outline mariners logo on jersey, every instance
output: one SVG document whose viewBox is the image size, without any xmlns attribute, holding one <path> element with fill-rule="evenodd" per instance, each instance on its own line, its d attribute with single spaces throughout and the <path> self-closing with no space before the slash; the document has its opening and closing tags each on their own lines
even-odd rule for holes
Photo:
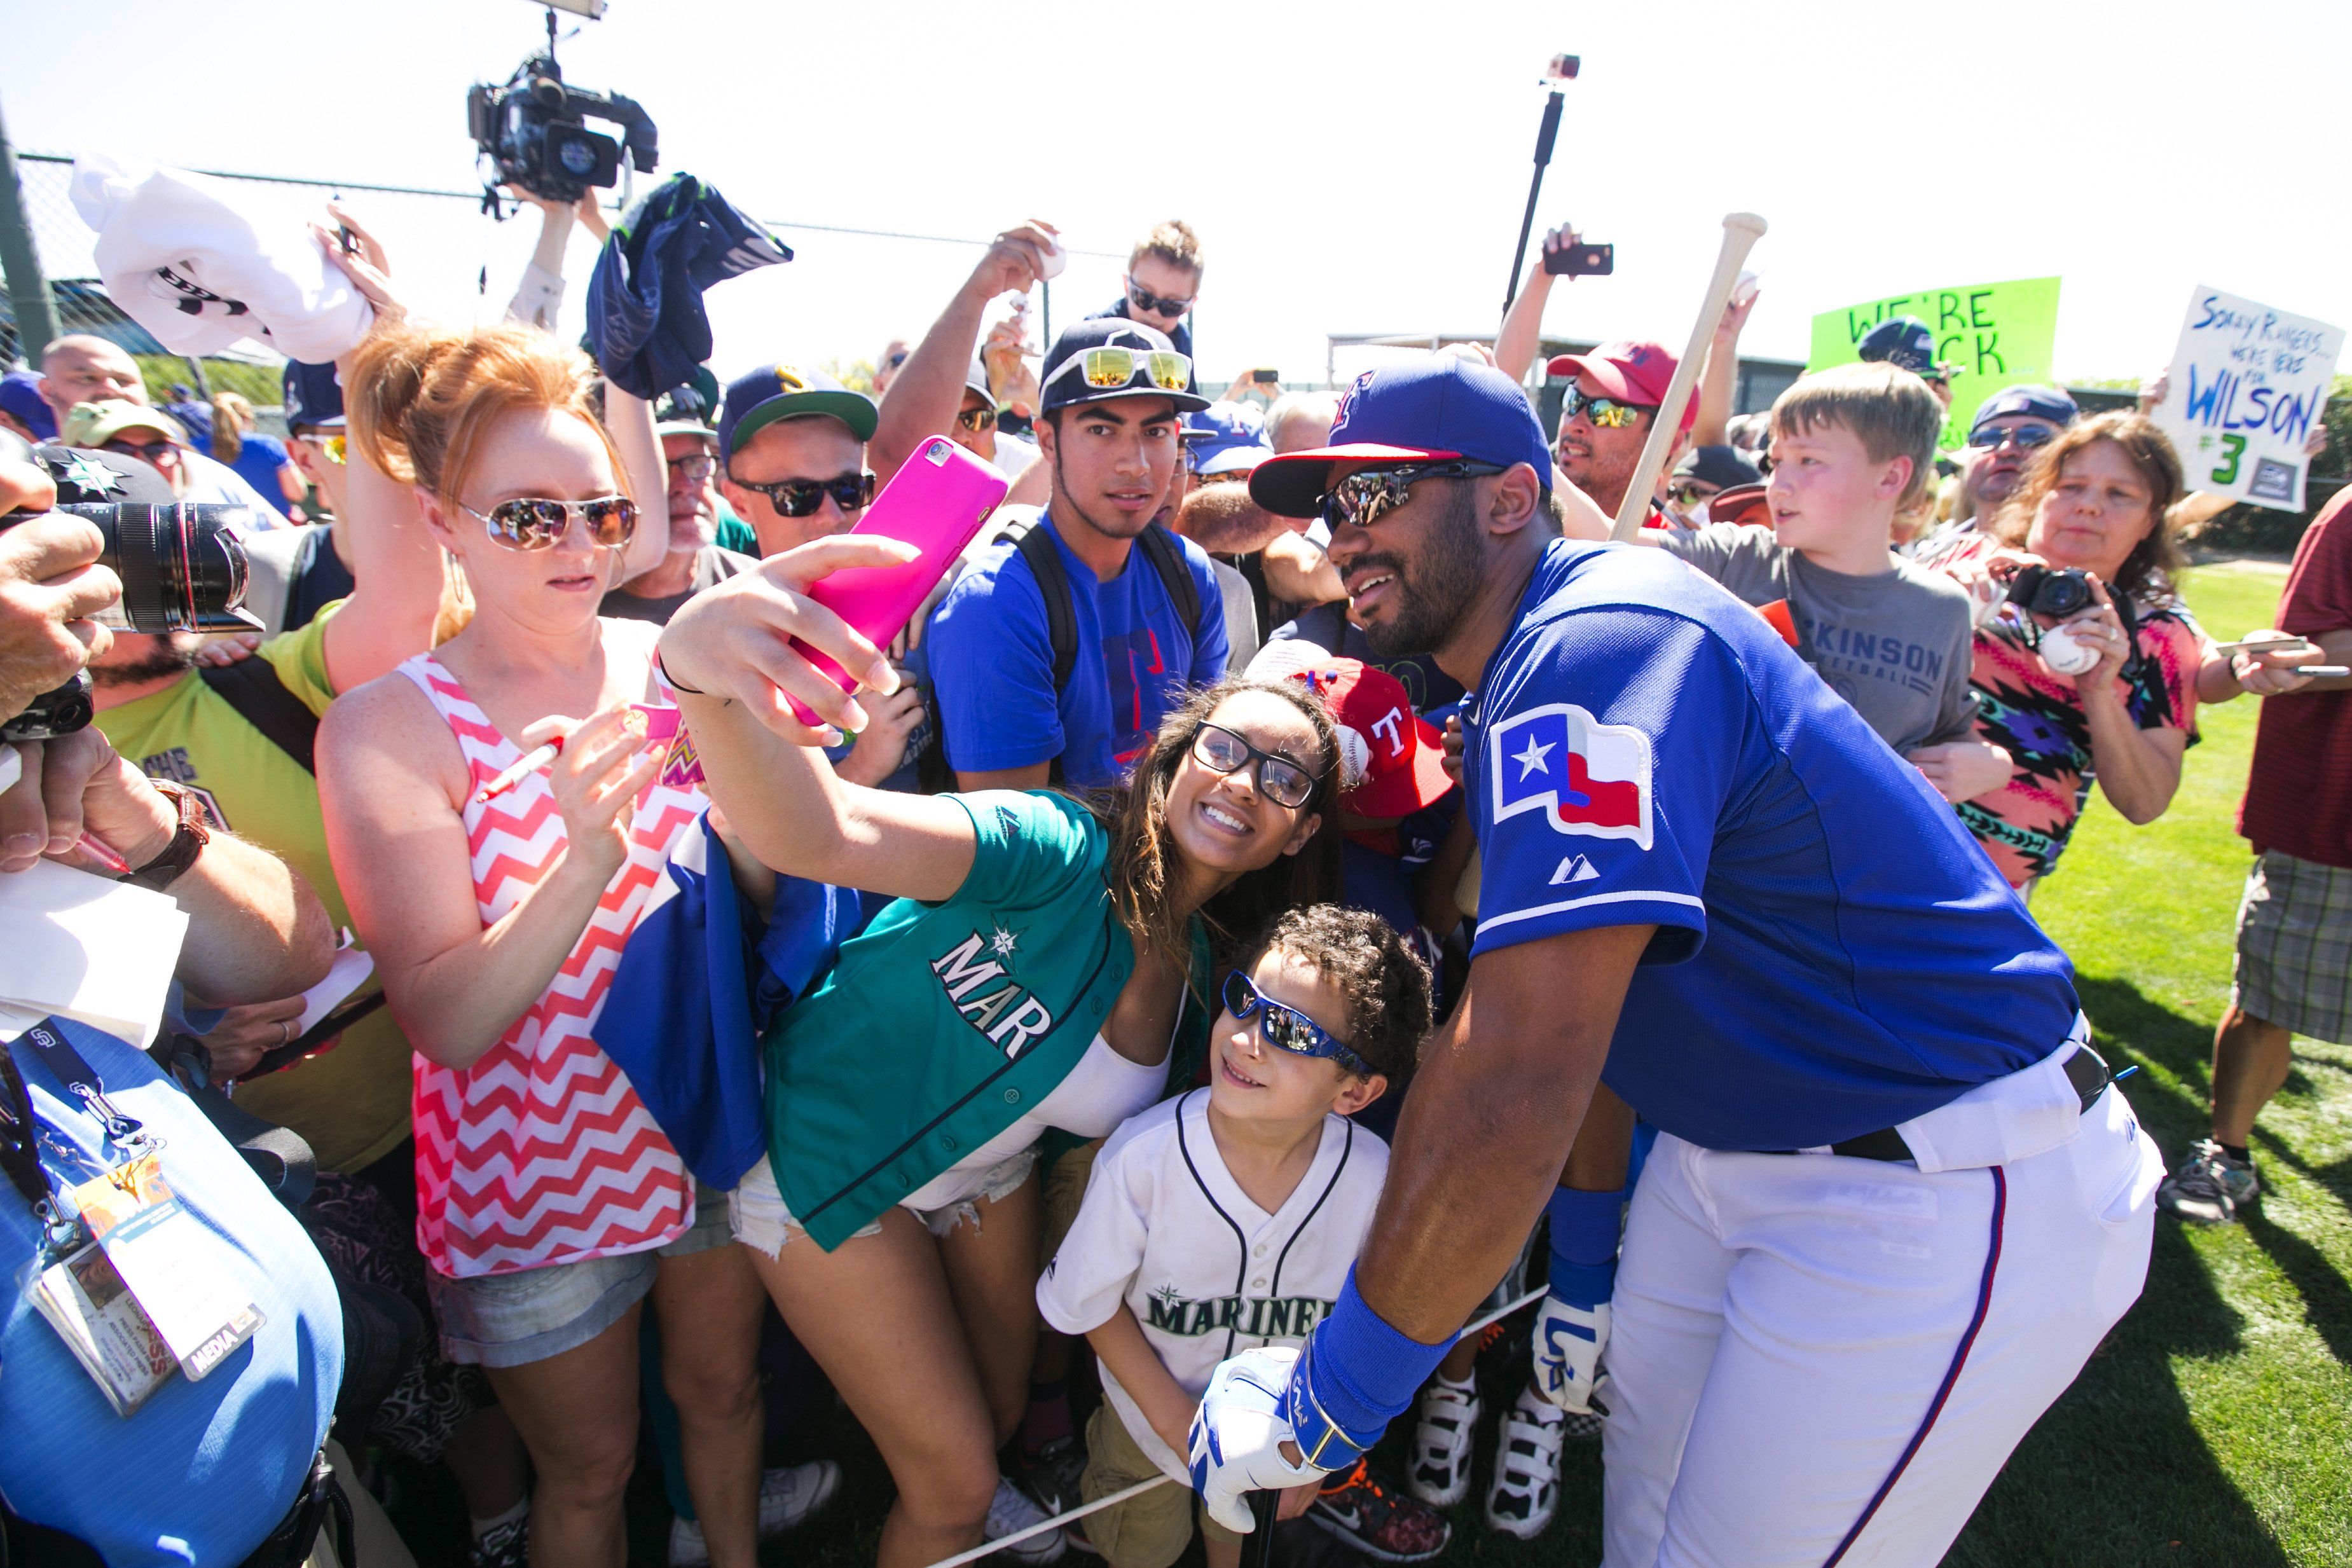
<svg viewBox="0 0 2352 1568">
<path fill-rule="evenodd" d="M 1599 723 L 1587 710 L 1574 704 L 1554 703 L 1529 709 L 1497 723 L 1489 733 L 1492 819 L 1496 822 L 1525 812 L 1540 810 L 1553 829 L 1562 834 L 1631 839 L 1645 851 L 1652 847 L 1652 748 L 1649 735 L 1636 727 Z"/>
<path fill-rule="evenodd" d="M 931 967 L 961 1016 L 1013 1059 L 1055 1027 L 1051 1011 L 1010 974 L 1008 966 L 1017 952 L 1021 933 L 998 921 L 985 933 L 975 929 L 967 939 L 936 958 Z"/>
<path fill-rule="evenodd" d="M 1173 1335 L 1191 1337 L 1228 1330 L 1248 1338 L 1285 1338 L 1304 1336 L 1334 1310 L 1334 1300 L 1311 1296 L 1186 1298 L 1175 1284 L 1170 1282 L 1150 1292 L 1146 1307 L 1146 1326 Z"/>
</svg>

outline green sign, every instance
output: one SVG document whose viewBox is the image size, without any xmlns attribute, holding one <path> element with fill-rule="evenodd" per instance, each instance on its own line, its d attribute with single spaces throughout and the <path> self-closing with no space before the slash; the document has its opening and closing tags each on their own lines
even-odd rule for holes
<svg viewBox="0 0 2352 1568">
<path fill-rule="evenodd" d="M 2021 383 L 2054 384 L 2052 362 L 2061 279 L 2054 277 L 1928 289 L 1872 300 L 1814 316 L 1807 369 L 1811 371 L 1857 361 L 1859 341 L 1881 321 L 1906 314 L 1926 322 L 1935 336 L 1937 361 L 1955 367 L 1950 384 L 1954 394 L 1941 446 L 1948 451 L 1962 445 L 1976 409 L 1997 390 Z"/>
</svg>

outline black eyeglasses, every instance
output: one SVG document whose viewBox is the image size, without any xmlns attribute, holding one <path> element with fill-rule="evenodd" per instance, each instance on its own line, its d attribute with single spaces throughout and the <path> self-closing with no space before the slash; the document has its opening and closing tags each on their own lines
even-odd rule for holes
<svg viewBox="0 0 2352 1568">
<path fill-rule="evenodd" d="M 1656 406 L 1633 404 L 1604 396 L 1587 396 L 1572 383 L 1563 393 L 1560 413 L 1561 426 L 1581 414 L 1596 426 L 1602 428 L 1622 428 L 1633 426 L 1636 414 L 1655 414 Z"/>
<path fill-rule="evenodd" d="M 107 449 L 124 455 L 135 456 L 152 466 L 157 465 L 159 457 L 173 449 L 176 444 L 167 439 L 142 443 L 121 438 L 107 442 Z"/>
<path fill-rule="evenodd" d="M 982 406 L 960 411 L 957 416 L 958 424 L 965 430 L 975 434 L 995 427 L 998 422 L 998 412 L 992 407 Z"/>
<path fill-rule="evenodd" d="M 625 546 L 634 535 L 637 514 L 635 504 L 626 497 L 613 495 L 576 502 L 545 498 L 518 498 L 500 502 L 486 513 L 461 503 L 461 508 L 485 523 L 490 539 L 506 547 L 525 552 L 554 547 L 563 537 L 575 511 L 582 517 L 591 541 L 602 548 Z"/>
<path fill-rule="evenodd" d="M 2014 427 L 1987 426 L 1971 432 L 1967 444 L 1973 448 L 1997 450 L 2005 444 L 2012 443 L 2023 450 L 2036 449 L 2054 440 L 2060 433 L 2055 427 L 2038 424 Z"/>
<path fill-rule="evenodd" d="M 1162 315 L 1172 318 L 1182 315 L 1195 305 L 1196 297 L 1181 299 L 1156 295 L 1135 282 L 1130 276 L 1126 281 L 1129 300 L 1134 309 L 1140 311 Z"/>
<path fill-rule="evenodd" d="M 1238 1022 L 1246 1022 L 1254 1014 L 1258 1016 L 1260 1036 L 1267 1044 L 1291 1053 L 1314 1058 L 1333 1060 L 1348 1070 L 1369 1078 L 1373 1070 L 1359 1054 L 1318 1026 L 1304 1013 L 1265 996 L 1243 971 L 1230 971 L 1221 989 L 1221 1002 Z"/>
<path fill-rule="evenodd" d="M 667 468 L 673 475 L 682 471 L 689 479 L 698 482 L 709 479 L 717 472 L 717 459 L 708 453 L 697 453 L 666 459 Z"/>
<path fill-rule="evenodd" d="M 1256 763 L 1256 787 L 1278 805 L 1293 809 L 1303 807 L 1313 797 L 1321 779 L 1290 758 L 1262 750 L 1223 726 L 1203 722 L 1196 732 L 1192 748 L 1194 760 L 1220 774 L 1231 774 Z"/>
<path fill-rule="evenodd" d="M 845 474 L 828 479 L 788 479 L 761 484 L 731 478 L 742 489 L 765 496 L 782 516 L 796 519 L 809 517 L 820 510 L 826 496 L 830 495 L 841 511 L 847 514 L 862 510 L 873 500 L 877 482 L 875 475 L 869 471 L 857 474 Z"/>
<path fill-rule="evenodd" d="M 1335 533 L 1349 523 L 1369 529 L 1387 511 L 1405 502 L 1412 485 L 1430 478 L 1475 478 L 1505 472 L 1503 466 L 1465 461 L 1447 461 L 1390 468 L 1362 469 L 1339 481 L 1319 500 L 1321 518 Z"/>
</svg>

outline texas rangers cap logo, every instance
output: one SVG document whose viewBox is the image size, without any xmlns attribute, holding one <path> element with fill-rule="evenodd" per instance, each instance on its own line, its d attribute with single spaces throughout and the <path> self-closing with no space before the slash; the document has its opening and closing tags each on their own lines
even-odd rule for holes
<svg viewBox="0 0 2352 1568">
<path fill-rule="evenodd" d="M 1553 830 L 1565 835 L 1631 839 L 1645 851 L 1652 847 L 1652 749 L 1649 735 L 1636 727 L 1600 723 L 1581 706 L 1554 703 L 1517 713 L 1489 731 L 1489 763 L 1494 821 L 1539 809 Z"/>
</svg>

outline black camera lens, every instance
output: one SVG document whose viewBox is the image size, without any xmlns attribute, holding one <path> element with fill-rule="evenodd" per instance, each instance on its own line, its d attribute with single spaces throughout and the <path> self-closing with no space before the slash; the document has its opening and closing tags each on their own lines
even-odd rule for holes
<svg viewBox="0 0 2352 1568">
<path fill-rule="evenodd" d="M 247 588 L 248 565 L 238 533 L 253 525 L 250 508 L 217 503 L 69 503 L 57 508 L 95 523 L 106 540 L 100 562 L 116 573 L 124 586 L 119 611 L 105 618 L 142 633 L 248 629 L 256 623 L 238 610 Z"/>
</svg>

